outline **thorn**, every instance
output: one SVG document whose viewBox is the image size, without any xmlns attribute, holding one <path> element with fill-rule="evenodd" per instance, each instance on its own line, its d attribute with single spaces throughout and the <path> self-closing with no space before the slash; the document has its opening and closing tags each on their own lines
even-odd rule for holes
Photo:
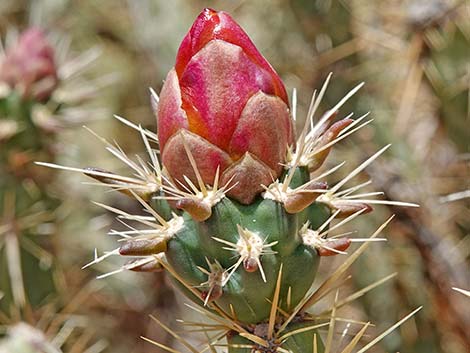
<svg viewBox="0 0 470 353">
<path fill-rule="evenodd" d="M 125 118 L 118 115 L 113 115 L 113 117 L 125 125 L 130 127 L 135 130 L 139 131 L 143 130 L 144 134 L 153 141 L 156 142 L 158 142 L 158 135 L 146 129 L 142 129 L 142 128 L 126 119 Z"/>
<path fill-rule="evenodd" d="M 131 184 L 128 182 L 124 182 L 118 179 L 122 178 L 118 174 L 114 179 L 113 177 L 114 173 L 108 171 L 100 168 L 94 167 L 85 167 L 83 173 L 87 176 L 92 178 L 128 196 L 132 197 L 133 196 L 129 188 Z M 137 191 L 136 193 L 140 196 L 146 201 L 150 200 L 152 192 L 150 190 L 147 192 L 141 192 Z M 138 188 L 145 188 L 137 184 L 133 184 Z"/>
<path fill-rule="evenodd" d="M 326 243 L 329 245 L 321 247 L 317 249 L 319 256 L 332 256 L 337 255 L 340 253 L 342 253 L 350 247 L 351 241 L 349 238 L 342 238 L 338 239 L 328 239 Z"/>
<path fill-rule="evenodd" d="M 344 218 L 352 215 L 358 212 L 361 212 L 361 214 L 366 214 L 372 212 L 373 208 L 369 205 L 365 203 L 359 202 L 355 202 L 339 200 L 332 200 L 329 204 L 332 208 L 338 211 L 338 218 Z"/>
<path fill-rule="evenodd" d="M 199 170 L 197 166 L 197 164 L 191 151 L 185 139 L 184 135 L 183 130 L 180 130 L 180 133 L 185 151 L 192 167 L 196 177 L 198 183 L 199 189 L 199 190 L 203 195 L 204 197 L 207 196 L 207 190 Z"/>
<path fill-rule="evenodd" d="M 308 134 L 312 136 L 312 140 L 315 140 L 319 138 L 327 132 L 331 123 L 333 122 L 338 115 L 338 110 L 334 111 L 333 112 L 331 109 L 326 111 L 322 117 L 320 118 L 318 126 L 315 130 L 315 134 Z"/>
<path fill-rule="evenodd" d="M 275 325 L 276 319 L 276 315 L 278 307 L 280 295 L 281 284 L 283 269 L 283 264 L 281 263 L 278 273 L 275 290 L 274 293 L 270 312 L 268 324 L 268 334 L 267 336 L 270 340 L 273 336 Z"/>
<path fill-rule="evenodd" d="M 156 115 L 157 115 L 159 100 L 159 98 L 157 94 L 153 88 L 149 87 L 150 95 L 150 101 L 153 113 Z"/>
<path fill-rule="evenodd" d="M 363 353 L 367 351 L 373 346 L 380 341 L 391 332 L 401 325 L 406 321 L 416 314 L 416 313 L 422 309 L 422 306 L 416 309 L 412 312 L 396 323 L 386 330 L 381 334 L 374 339 L 365 346 L 360 349 L 357 353 Z"/>
<path fill-rule="evenodd" d="M 452 287 L 453 290 L 467 296 L 468 297 L 470 297 L 470 290 L 466 290 L 456 287 Z"/>
<path fill-rule="evenodd" d="M 294 126 L 296 121 L 297 117 L 297 113 L 296 115 L 297 109 L 297 91 L 295 87 L 292 92 L 292 119 L 294 122 Z"/>
<path fill-rule="evenodd" d="M 391 145 L 392 144 L 388 144 L 381 149 L 373 155 L 351 172 L 331 189 L 331 192 L 334 193 L 337 191 L 350 180 L 360 173 L 361 172 L 376 159 L 388 149 Z"/>
<path fill-rule="evenodd" d="M 164 269 L 160 262 L 157 258 L 153 258 L 147 262 L 141 263 L 143 262 L 139 259 L 130 261 L 126 266 L 129 270 L 136 272 L 162 272 Z"/>
</svg>

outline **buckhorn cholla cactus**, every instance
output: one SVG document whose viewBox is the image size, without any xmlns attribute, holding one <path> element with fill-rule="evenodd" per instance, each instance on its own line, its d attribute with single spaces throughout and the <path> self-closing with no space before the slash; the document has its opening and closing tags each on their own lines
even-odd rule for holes
<svg viewBox="0 0 470 353">
<path fill-rule="evenodd" d="M 0 232 L 0 246 L 6 244 L 0 255 L 1 266 L 0 277 L 0 286 L 5 292 L 5 297 L 0 303 L 0 307 L 8 310 L 13 302 L 18 307 L 22 307 L 28 299 L 34 306 L 52 291 L 51 256 L 45 251 L 36 251 L 36 255 L 41 253 L 42 259 L 36 259 L 27 252 L 22 252 L 18 248 L 26 242 L 29 249 L 36 248 L 36 241 L 31 238 L 34 227 L 52 218 L 43 211 L 55 207 L 54 202 L 44 191 L 42 187 L 47 181 L 47 176 L 43 173 L 39 174 L 30 164 L 31 160 L 39 158 L 51 158 L 52 152 L 50 140 L 55 127 L 45 112 L 45 107 L 58 83 L 57 66 L 54 57 L 54 51 L 43 32 L 36 28 L 30 28 L 19 36 L 18 40 L 10 43 L 0 61 L 0 224 L 3 228 Z M 41 282 L 41 286 L 35 286 L 34 291 L 27 294 L 28 286 L 23 284 L 23 274 L 22 266 L 30 269 L 28 273 L 34 272 L 35 279 Z M 30 218 L 30 221 L 23 221 L 22 217 Z M 31 278 L 27 277 L 25 283 Z"/>
<path fill-rule="evenodd" d="M 173 219 L 175 226 L 165 239 L 158 239 L 157 243 L 166 247 L 166 258 L 175 271 L 193 286 L 200 286 L 205 302 L 214 301 L 226 312 L 233 312 L 239 321 L 248 324 L 257 324 L 269 318 L 271 305 L 265 300 L 274 296 L 279 268 L 283 265 L 280 297 L 284 299 L 281 308 L 287 311 L 298 304 L 312 284 L 319 261 L 319 252 L 326 253 L 340 247 L 344 250 L 349 242 L 337 240 L 329 246 L 313 233 L 330 215 L 330 209 L 323 204 L 314 203 L 315 199 L 324 192 L 326 184 L 309 179 L 309 172 L 320 165 L 323 158 L 314 151 L 305 151 L 305 160 L 297 161 L 293 146 L 293 130 L 285 88 L 278 76 L 242 30 L 227 14 L 205 10 L 199 17 L 183 41 L 178 53 L 175 67 L 168 75 L 162 90 L 157 112 L 158 134 L 163 164 L 172 180 L 172 185 L 184 191 L 175 196 L 175 207 L 185 211 L 180 217 Z M 319 138 L 323 146 L 336 137 L 352 120 L 342 120 L 325 132 L 330 118 L 326 117 Z M 140 243 L 131 241 L 121 249 L 121 253 L 133 250 Z M 283 182 L 272 182 L 279 177 Z"/>
<path fill-rule="evenodd" d="M 387 148 L 382 149 L 330 189 L 322 179 L 338 169 L 340 165 L 312 178 L 311 174 L 320 168 L 333 145 L 368 123 L 364 116 L 355 120 L 347 118 L 333 122 L 339 107 L 362 86 L 357 86 L 313 125 L 313 119 L 330 77 L 318 95 L 314 95 L 304 128 L 294 143 L 293 119 L 296 112 L 290 110 L 286 91 L 280 78 L 243 31 L 228 14 L 206 9 L 199 16 L 181 44 L 175 66 L 168 74 L 159 99 L 152 90 L 152 103 L 157 116 L 158 137 L 153 133 L 118 117 L 122 121 L 140 131 L 151 159 L 151 165 L 132 162 L 120 149 L 108 144 L 108 150 L 134 169 L 136 177 L 124 177 L 96 168 L 82 170 L 106 185 L 134 196 L 144 207 L 149 216 L 137 216 L 103 205 L 123 218 L 152 227 L 146 230 L 112 231 L 123 237 L 124 245 L 91 262 L 96 263 L 113 254 L 136 257 L 120 270 L 151 271 L 166 269 L 189 297 L 205 306 L 209 315 L 227 329 L 228 352 L 322 352 L 322 344 L 315 331 L 319 325 L 304 311 L 324 293 L 307 294 L 314 281 L 320 257 L 344 253 L 353 241 L 378 240 L 375 233 L 370 239 L 351 239 L 343 237 L 327 237 L 328 233 L 359 215 L 372 210 L 368 203 L 381 203 L 381 200 L 363 200 L 372 194 L 352 195 L 365 184 L 341 191 L 342 186 L 361 171 Z M 151 145 L 151 141 L 159 143 L 163 169 Z M 330 223 L 335 219 L 343 219 L 331 228 Z M 348 267 L 346 263 L 336 275 L 340 275 Z"/>
<path fill-rule="evenodd" d="M 52 291 L 52 277 L 49 270 L 52 265 L 52 255 L 47 252 L 53 246 L 47 245 L 48 250 L 37 248 L 36 227 L 46 222 L 51 222 L 54 217 L 50 211 L 58 206 L 58 202 L 51 197 L 46 190 L 52 174 L 31 164 L 35 160 L 54 160 L 57 144 L 56 134 L 72 124 L 76 124 L 85 113 L 92 113 L 96 110 L 85 111 L 83 106 L 93 98 L 96 91 L 89 80 L 84 80 L 80 75 L 97 56 L 96 47 L 71 60 L 66 49 L 69 41 L 65 38 L 55 46 L 44 31 L 33 26 L 17 36 L 12 30 L 8 36 L 4 50 L 0 54 L 0 233 L 1 262 L 0 283 L 6 297 L 0 303 L 0 307 L 9 308 L 12 300 L 18 308 L 23 306 L 27 300 L 34 306 Z M 34 290 L 25 289 L 23 283 L 23 275 L 33 274 L 24 281 L 28 285 L 34 284 Z M 21 271 L 20 256 L 28 271 Z M 77 79 L 81 85 L 77 91 Z M 20 251 L 18 246 L 28 250 Z M 42 284 L 38 286 L 34 280 Z M 84 89 L 85 84 L 91 85 Z"/>
<path fill-rule="evenodd" d="M 98 112 L 89 105 L 85 111 L 85 106 L 94 96 L 95 88 L 91 81 L 79 76 L 97 56 L 96 48 L 71 59 L 67 49 L 69 42 L 67 37 L 56 43 L 42 29 L 31 27 L 19 35 L 12 31 L 8 33 L 5 47 L 1 44 L 0 62 L 0 324 L 7 329 L 7 335 L 0 340 L 0 352 L 52 351 L 52 343 L 45 344 L 58 332 L 52 327 L 48 327 L 47 340 L 42 341 L 45 336 L 28 326 L 24 321 L 33 326 L 42 311 L 38 308 L 47 297 L 51 298 L 58 294 L 54 273 L 57 268 L 53 253 L 55 249 L 53 238 L 37 236 L 53 233 L 58 202 L 47 190 L 52 174 L 45 169 L 37 167 L 31 162 L 38 159 L 54 160 L 57 147 L 57 133 L 77 122 L 85 114 Z M 56 328 L 65 324 L 75 326 L 66 314 L 54 320 Z M 54 305 L 47 301 L 49 316 Z M 55 347 L 54 352 L 58 352 L 60 347 Z"/>
</svg>

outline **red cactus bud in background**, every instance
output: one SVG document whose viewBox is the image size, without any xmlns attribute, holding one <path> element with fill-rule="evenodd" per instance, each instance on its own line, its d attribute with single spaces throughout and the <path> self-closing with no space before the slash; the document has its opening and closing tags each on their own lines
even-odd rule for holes
<svg viewBox="0 0 470 353">
<path fill-rule="evenodd" d="M 40 29 L 34 28 L 30 28 L 21 34 L 17 42 L 7 50 L 6 54 L 0 64 L 0 81 L 7 83 L 10 87 L 18 90 L 24 98 L 30 98 L 40 100 L 47 100 L 56 86 L 58 81 L 53 49 L 48 42 L 46 36 Z"/>
<path fill-rule="evenodd" d="M 217 168 L 220 168 L 221 184 L 231 180 L 234 186 L 228 194 L 243 203 L 250 203 L 262 189 L 261 184 L 270 184 L 282 171 L 282 164 L 285 160 L 287 147 L 293 143 L 293 130 L 285 87 L 276 72 L 258 51 L 247 35 L 227 13 L 206 9 L 198 17 L 179 48 L 175 66 L 169 73 L 162 89 L 157 115 L 158 133 L 163 163 L 171 176 L 182 182 L 184 175 L 194 181 L 196 177 L 184 147 L 185 143 L 194 157 L 199 171 L 205 183 L 212 185 Z"/>
</svg>

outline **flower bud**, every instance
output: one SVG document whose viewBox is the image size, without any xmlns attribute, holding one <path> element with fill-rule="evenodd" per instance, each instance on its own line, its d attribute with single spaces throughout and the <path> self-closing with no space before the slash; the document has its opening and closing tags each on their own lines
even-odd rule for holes
<svg viewBox="0 0 470 353">
<path fill-rule="evenodd" d="M 233 188 L 227 193 L 242 203 L 249 204 L 262 189 L 261 184 L 269 183 L 281 173 L 286 156 L 287 147 L 293 143 L 293 128 L 289 113 L 288 100 L 283 83 L 271 66 L 257 50 L 247 35 L 227 13 L 205 9 L 199 16 L 184 39 L 179 49 L 175 66 L 169 73 L 162 89 L 157 113 L 158 133 L 163 163 L 171 177 L 184 183 L 183 175 L 195 182 L 196 177 L 184 147 L 185 143 L 194 158 L 203 181 L 207 184 L 213 183 L 217 168 L 221 168 L 221 184 L 232 179 Z"/>
<path fill-rule="evenodd" d="M 41 101 L 47 100 L 56 86 L 58 81 L 57 72 L 54 57 L 54 51 L 48 42 L 43 32 L 36 28 L 30 28 L 21 34 L 17 42 L 12 47 L 8 48 L 4 58 L 0 63 L 0 82 L 4 82 L 14 89 L 18 90 L 23 98 L 33 99 Z"/>
</svg>

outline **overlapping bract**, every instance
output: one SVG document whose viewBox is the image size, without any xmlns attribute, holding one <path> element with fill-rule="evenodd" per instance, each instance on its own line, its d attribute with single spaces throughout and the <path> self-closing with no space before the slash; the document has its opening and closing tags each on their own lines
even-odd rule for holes
<svg viewBox="0 0 470 353">
<path fill-rule="evenodd" d="M 222 183 L 232 180 L 234 186 L 228 194 L 244 204 L 249 204 L 262 189 L 261 184 L 267 184 L 280 175 L 288 146 L 293 143 L 293 129 L 289 115 L 288 100 L 283 83 L 270 65 L 257 50 L 246 34 L 228 14 L 207 9 L 201 13 L 184 39 L 179 50 L 175 66 L 169 73 L 161 92 L 158 113 L 158 132 L 163 164 L 174 179 L 182 181 L 184 174 L 195 182 L 195 175 L 183 146 L 186 144 L 196 160 L 197 166 L 205 183 L 212 184 L 217 168 L 220 168 Z"/>
<path fill-rule="evenodd" d="M 36 100 L 47 100 L 56 86 L 58 82 L 57 70 L 54 57 L 54 51 L 42 30 L 33 27 L 21 34 L 17 43 L 8 50 L 3 61 L 0 64 L 0 81 L 21 92 L 23 98 L 30 98 Z"/>
</svg>

